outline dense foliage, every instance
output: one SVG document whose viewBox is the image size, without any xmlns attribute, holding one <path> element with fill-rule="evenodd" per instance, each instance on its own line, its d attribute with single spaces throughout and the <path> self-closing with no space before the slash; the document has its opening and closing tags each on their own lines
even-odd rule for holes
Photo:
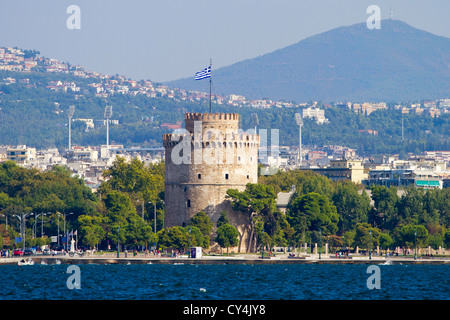
<svg viewBox="0 0 450 320">
<path fill-rule="evenodd" d="M 96 247 L 113 250 L 119 242 L 121 248 L 175 248 L 181 251 L 190 246 L 198 246 L 208 249 L 214 241 L 224 248 L 237 246 L 239 235 L 223 213 L 215 226 L 204 212 L 198 212 L 185 227 L 164 228 L 164 163 L 146 165 L 136 159 L 128 162 L 118 156 L 111 168 L 104 172 L 105 180 L 95 195 L 78 177 L 73 177 L 67 169 L 57 166 L 46 172 L 22 168 L 11 162 L 0 163 L 0 244 L 6 247 L 23 246 L 22 242 L 14 245 L 14 238 L 20 236 L 20 226 L 26 213 L 26 246 L 50 244 L 49 236 L 63 234 L 63 230 L 78 230 L 79 245 L 89 248 Z M 247 218 L 249 228 L 247 245 L 250 251 L 275 246 L 298 246 L 303 243 L 326 242 L 334 249 L 344 246 L 366 248 L 370 245 L 386 249 L 399 246 L 411 248 L 416 243 L 420 246 L 430 246 L 436 249 L 441 246 L 450 247 L 450 189 L 431 189 L 427 190 L 411 187 L 399 194 L 397 189 L 377 185 L 367 191 L 348 181 L 335 182 L 310 171 L 294 170 L 260 177 L 258 184 L 248 184 L 244 191 L 228 190 L 228 198 L 233 208 Z M 277 193 L 290 191 L 295 186 L 285 214 L 280 212 L 276 205 Z M 10 239 L 10 245 L 4 243 L 5 237 Z M 155 225 L 155 207 L 156 211 L 156 230 Z"/>
</svg>

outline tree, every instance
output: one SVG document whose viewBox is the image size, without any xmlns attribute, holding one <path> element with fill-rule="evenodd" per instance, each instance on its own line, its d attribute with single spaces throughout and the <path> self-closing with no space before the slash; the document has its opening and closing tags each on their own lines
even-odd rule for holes
<svg viewBox="0 0 450 320">
<path fill-rule="evenodd" d="M 354 242 L 355 232 L 356 234 L 355 230 L 350 230 L 352 231 L 346 231 L 342 237 L 343 246 L 349 247 L 353 245 Z"/>
<path fill-rule="evenodd" d="M 223 210 L 220 214 L 220 216 L 218 220 L 216 225 L 218 229 L 221 225 L 229 223 L 226 212 L 224 211 Z"/>
<path fill-rule="evenodd" d="M 227 255 L 229 255 L 229 248 L 232 247 L 237 246 L 239 242 L 238 238 L 239 234 L 236 228 L 229 224 L 228 223 L 221 225 L 217 230 L 217 235 L 215 239 L 216 242 L 223 248 L 227 248 Z"/>
<path fill-rule="evenodd" d="M 385 250 L 389 249 L 393 243 L 394 242 L 390 235 L 386 233 L 381 233 L 379 239 L 379 244 L 382 249 Z"/>
<path fill-rule="evenodd" d="M 445 245 L 447 249 L 450 248 L 450 230 L 447 230 L 444 235 L 444 239 L 443 240 Z"/>
<path fill-rule="evenodd" d="M 208 215 L 207 216 L 205 212 L 201 211 L 200 212 L 190 219 L 189 224 L 190 226 L 199 228 L 203 237 L 203 242 L 202 240 L 201 246 L 204 248 L 209 248 L 210 236 L 213 228 L 213 224 L 210 219 Z"/>
<path fill-rule="evenodd" d="M 403 245 L 409 248 L 413 248 L 415 243 L 416 242 L 417 247 L 424 246 L 427 240 L 428 236 L 428 232 L 426 228 L 424 226 L 420 225 L 419 225 L 408 224 L 400 228 L 400 238 Z M 416 231 L 416 236 L 415 234 Z"/>
<path fill-rule="evenodd" d="M 414 186 L 410 186 L 402 196 L 398 204 L 398 207 L 400 224 L 416 224 L 421 223 L 424 216 L 423 207 L 423 189 L 418 188 Z"/>
<path fill-rule="evenodd" d="M 174 226 L 172 227 L 166 228 L 158 232 L 158 243 L 160 247 L 165 248 L 176 248 L 182 251 L 189 246 L 189 241 L 186 229 L 180 226 Z"/>
<path fill-rule="evenodd" d="M 379 245 L 379 241 L 381 232 L 380 229 L 371 227 L 370 224 L 364 223 L 359 223 L 356 228 L 355 231 L 354 241 L 353 245 L 369 249 L 371 247 L 372 249 L 378 245 Z"/>
<path fill-rule="evenodd" d="M 255 225 L 257 221 L 263 220 L 264 216 L 271 214 L 276 211 L 276 204 L 275 202 L 276 196 L 272 187 L 270 186 L 259 184 L 254 184 L 248 183 L 244 191 L 241 192 L 236 189 L 231 189 L 227 190 L 227 198 L 231 199 L 231 203 L 234 210 L 241 211 L 249 220 L 249 224 L 250 230 L 248 240 L 247 251 L 254 252 L 255 250 Z"/>
<path fill-rule="evenodd" d="M 105 230 L 101 226 L 101 222 L 102 218 L 99 216 L 82 215 L 78 217 L 78 221 L 80 226 L 80 238 L 82 239 L 82 243 L 90 247 L 94 247 L 99 244 L 106 234 Z"/>
<path fill-rule="evenodd" d="M 135 158 L 128 162 L 122 157 L 116 157 L 116 158 L 112 166 L 104 171 L 103 175 L 106 180 L 101 186 L 99 190 L 102 195 L 107 193 L 112 190 L 120 191 L 126 193 L 135 202 L 143 200 L 147 204 L 150 200 L 154 203 L 161 198 L 161 195 L 164 190 L 164 163 L 150 164 L 147 166 L 141 161 Z"/>
<path fill-rule="evenodd" d="M 158 239 L 158 243 L 161 247 L 166 248 L 176 248 L 183 252 L 185 248 L 196 246 L 204 246 L 204 237 L 198 227 L 192 226 L 183 227 L 179 226 L 174 226 L 162 230 L 157 233 Z"/>
<path fill-rule="evenodd" d="M 289 203 L 287 209 L 287 220 L 297 233 L 301 233 L 305 231 L 313 232 L 316 231 L 321 231 L 324 236 L 334 234 L 336 233 L 338 229 L 337 225 L 339 218 L 335 207 L 326 196 L 314 192 L 295 196 Z"/>
<path fill-rule="evenodd" d="M 125 194 L 121 192 L 117 191 L 110 191 L 106 196 L 104 200 L 105 206 L 107 211 L 106 215 L 105 220 L 107 227 L 107 237 L 113 241 L 113 242 L 117 242 L 117 227 L 120 227 L 119 234 L 119 242 L 122 244 L 127 243 L 127 227 L 130 222 L 130 219 L 133 215 L 136 216 L 136 212 L 135 208 L 132 204 L 130 198 Z"/>
<path fill-rule="evenodd" d="M 369 214 L 369 223 L 373 225 L 377 226 L 383 229 L 393 230 L 398 224 L 400 220 L 398 214 L 398 203 L 400 199 L 397 194 L 397 188 L 393 187 L 388 188 L 384 186 L 373 186 L 371 189 L 372 194 L 372 198 L 374 202 L 374 207 Z"/>
<path fill-rule="evenodd" d="M 368 213 L 370 209 L 370 199 L 364 191 L 361 196 L 358 191 L 358 187 L 350 181 L 344 181 L 341 183 L 337 184 L 335 191 L 332 196 L 333 203 L 336 207 L 339 218 L 339 231 L 341 234 L 355 228 L 357 223 L 368 223 Z"/>
</svg>

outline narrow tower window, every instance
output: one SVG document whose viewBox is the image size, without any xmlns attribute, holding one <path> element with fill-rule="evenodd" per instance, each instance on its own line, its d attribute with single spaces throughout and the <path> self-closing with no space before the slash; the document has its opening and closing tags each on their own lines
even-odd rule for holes
<svg viewBox="0 0 450 320">
<path fill-rule="evenodd" d="M 227 172 L 225 175 L 225 179 L 228 180 L 229 179 L 229 175 Z"/>
<path fill-rule="evenodd" d="M 201 174 L 199 173 L 198 175 L 198 179 L 201 179 Z"/>
<path fill-rule="evenodd" d="M 190 199 L 187 199 L 187 207 L 190 208 L 191 204 Z"/>
</svg>

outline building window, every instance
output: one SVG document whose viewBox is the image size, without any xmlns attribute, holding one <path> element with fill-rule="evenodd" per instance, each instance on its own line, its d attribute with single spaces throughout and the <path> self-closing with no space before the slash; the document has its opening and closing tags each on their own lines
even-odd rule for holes
<svg viewBox="0 0 450 320">
<path fill-rule="evenodd" d="M 249 179 L 249 175 L 247 175 L 247 179 Z"/>
<path fill-rule="evenodd" d="M 225 179 L 228 180 L 229 179 L 229 175 L 227 172 L 225 175 Z"/>
<path fill-rule="evenodd" d="M 199 173 L 198 175 L 198 179 L 201 179 L 201 174 Z"/>
<path fill-rule="evenodd" d="M 190 199 L 187 199 L 187 207 L 190 208 L 191 204 Z"/>
</svg>

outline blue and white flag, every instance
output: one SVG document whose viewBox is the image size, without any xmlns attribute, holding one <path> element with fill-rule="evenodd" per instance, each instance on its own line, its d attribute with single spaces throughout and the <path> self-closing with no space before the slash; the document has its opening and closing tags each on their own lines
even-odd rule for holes
<svg viewBox="0 0 450 320">
<path fill-rule="evenodd" d="M 211 66 L 208 67 L 201 71 L 197 72 L 195 76 L 195 80 L 201 80 L 205 78 L 211 77 Z"/>
</svg>

